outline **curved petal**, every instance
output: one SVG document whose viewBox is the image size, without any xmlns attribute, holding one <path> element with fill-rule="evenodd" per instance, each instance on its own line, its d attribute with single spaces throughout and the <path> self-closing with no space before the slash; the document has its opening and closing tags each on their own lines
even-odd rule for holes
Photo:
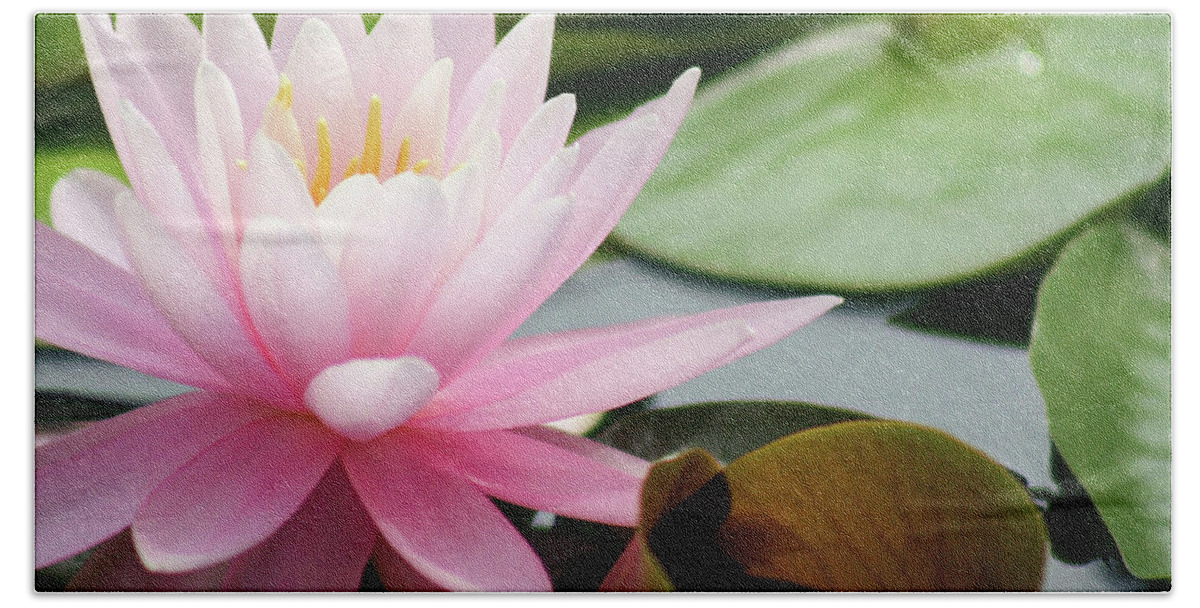
<svg viewBox="0 0 1200 608">
<path fill-rule="evenodd" d="M 225 591 L 355 591 L 359 588 L 364 568 L 376 544 L 376 532 L 369 516 L 359 502 L 341 466 L 334 464 L 305 502 L 287 522 L 267 540 L 231 561 L 223 586 Z"/>
<path fill-rule="evenodd" d="M 238 429 L 204 451 L 161 483 L 145 501 L 131 524 L 133 539 L 148 569 L 158 572 L 181 572 L 206 567 L 231 558 L 263 541 L 283 525 L 298 509 L 324 475 L 337 456 L 344 441 L 313 420 L 289 415 L 279 415 L 253 422 Z"/>
<path fill-rule="evenodd" d="M 570 188 L 579 198 L 579 209 L 562 236 L 562 244 L 541 280 L 541 292 L 548 295 L 558 288 L 591 254 L 612 230 L 654 171 L 675 135 L 689 107 L 700 77 L 699 68 L 691 68 L 677 78 L 666 95 L 639 108 L 625 120 L 590 132 L 579 140 L 579 175 Z"/>
<path fill-rule="evenodd" d="M 489 195 L 492 202 L 488 205 L 489 215 L 484 221 L 489 226 L 515 196 L 521 192 L 538 171 L 562 150 L 574 118 L 576 107 L 575 95 L 563 93 L 546 102 L 523 127 L 505 156 L 502 168 L 496 180 L 496 187 Z"/>
<path fill-rule="evenodd" d="M 35 221 L 35 335 L 44 340 L 80 353 L 128 367 L 150 375 L 199 388 L 225 390 L 231 388 L 230 383 L 205 362 L 177 333 L 146 293 L 138 278 L 109 263 L 98 255 L 40 223 Z"/>
<path fill-rule="evenodd" d="M 407 171 L 423 160 L 429 163 L 424 173 L 441 177 L 444 168 L 445 144 L 450 104 L 450 83 L 455 68 L 449 59 L 442 59 L 432 64 L 415 85 L 398 113 L 390 124 L 390 128 L 385 138 L 383 149 L 385 154 L 381 172 L 394 166 L 395 173 Z M 402 154 L 407 140 L 407 155 Z M 396 159 L 393 166 L 390 159 Z"/>
<path fill-rule="evenodd" d="M 247 13 L 231 14 L 205 14 L 203 24 L 205 54 L 231 81 L 237 96 L 237 105 L 240 109 L 241 124 L 247 133 L 256 133 L 261 122 L 263 110 L 274 94 L 279 82 L 278 73 L 263 35 L 253 16 Z"/>
<path fill-rule="evenodd" d="M 508 309 L 504 318 L 489 319 L 488 334 L 477 338 L 479 346 L 474 355 L 480 356 L 501 343 L 506 338 L 583 263 L 612 227 L 608 222 L 611 200 L 631 199 L 637 192 L 629 190 L 639 179 L 635 169 L 644 156 L 657 127 L 657 118 L 651 115 L 628 124 L 614 135 L 583 175 L 586 179 L 578 179 L 567 189 L 574 196 L 579 196 L 555 237 L 555 246 L 547 252 L 536 270 L 523 277 L 527 284 L 521 298 Z M 563 150 L 540 170 L 534 179 L 488 230 L 485 241 L 512 223 L 527 221 L 525 208 L 541 194 L 559 190 L 566 179 L 570 179 L 569 170 L 576 165 L 579 151 L 575 145 Z"/>
<path fill-rule="evenodd" d="M 114 418 L 98 422 L 37 448 L 35 454 L 35 566 L 40 567 L 74 555 L 117 533 L 131 523 L 138 508 L 155 487 L 202 450 L 235 430 L 266 414 L 267 410 L 253 406 L 241 398 L 208 393 L 189 393 L 140 408 Z"/>
<path fill-rule="evenodd" d="M 65 591 L 111 592 L 119 591 L 150 592 L 218 591 L 226 569 L 226 564 L 220 564 L 201 570 L 179 574 L 164 574 L 147 571 L 141 562 L 128 531 L 124 531 L 96 548 L 66 587 Z"/>
<path fill-rule="evenodd" d="M 611 327 L 537 336 L 512 341 L 438 393 L 431 405 L 409 421 L 410 425 L 453 430 L 499 429 L 538 424 L 581 414 L 614 408 L 676 385 L 767 346 L 791 334 L 842 301 L 833 295 L 755 303 L 687 317 L 653 320 Z"/>
<path fill-rule="evenodd" d="M 115 199 L 117 194 L 130 190 L 121 181 L 105 173 L 88 169 L 75 169 L 55 183 L 50 196 L 52 220 L 57 231 L 83 245 L 107 261 L 129 272 L 131 267 L 120 240 L 120 234 L 115 216 Z"/>
<path fill-rule="evenodd" d="M 487 494 L 523 506 L 575 518 L 628 527 L 637 526 L 643 476 L 635 475 L 549 443 L 545 443 L 521 434 L 502 431 L 430 433 L 426 439 L 430 451 Z"/>
<path fill-rule="evenodd" d="M 518 181 L 524 181 L 523 186 L 511 200 L 504 200 L 497 196 L 492 197 L 487 207 L 489 217 L 485 225 L 487 230 L 494 226 L 499 219 L 509 213 L 519 213 L 521 209 L 531 201 L 545 200 L 557 196 L 566 191 L 574 172 L 578 156 L 578 145 L 573 145 L 565 148 L 561 148 L 535 171 L 534 175 Z M 513 184 L 501 181 L 515 176 L 497 176 L 498 190 Z"/>
<path fill-rule="evenodd" d="M 200 356 L 241 391 L 285 407 L 296 402 L 298 396 L 286 388 L 259 348 L 228 304 L 166 229 L 131 196 L 121 195 L 116 199 L 117 215 L 123 233 L 125 249 L 138 273 L 146 292 L 174 329 Z"/>
<path fill-rule="evenodd" d="M 446 236 L 447 244 L 443 252 L 443 258 L 439 265 L 439 271 L 443 277 L 451 276 L 480 241 L 488 187 L 494 174 L 492 169 L 499 160 L 499 147 L 498 134 L 494 134 L 491 147 L 481 149 L 477 162 L 467 163 L 446 177 L 442 182 L 442 188 L 450 208 L 450 225 Z"/>
<path fill-rule="evenodd" d="M 601 463 L 643 480 L 649 472 L 652 464 L 631 454 L 592 440 L 546 426 L 532 426 L 512 429 L 508 432 L 517 434 L 570 451 L 584 458 Z"/>
<path fill-rule="evenodd" d="M 403 173 L 387 183 L 382 204 L 357 225 L 341 256 L 340 275 L 346 287 L 353 321 L 355 355 L 359 357 L 390 356 L 399 352 L 397 345 L 407 343 L 439 277 L 438 270 L 448 244 L 446 238 L 450 227 L 447 206 L 435 179 Z"/>
<path fill-rule="evenodd" d="M 303 175 L 282 145 L 260 132 L 254 136 L 250 142 L 245 184 L 245 194 L 240 211 L 243 225 L 261 216 L 275 216 L 299 227 L 315 228 L 317 220 L 316 208 Z"/>
<path fill-rule="evenodd" d="M 486 95 L 458 138 L 450 157 L 450 167 L 455 167 L 469 160 L 482 145 L 486 145 L 489 138 L 494 137 L 501 142 L 501 154 L 497 154 L 497 167 L 502 154 L 503 142 L 498 130 L 507 85 L 503 79 L 493 81 Z"/>
<path fill-rule="evenodd" d="M 454 64 L 454 76 L 450 86 L 451 99 L 461 99 L 469 81 L 492 52 L 496 44 L 494 17 L 490 14 L 441 13 L 432 15 L 432 24 L 434 32 L 435 58 L 449 57 Z"/>
<path fill-rule="evenodd" d="M 357 47 L 346 47 L 357 99 L 369 99 L 373 95 L 380 95 L 382 103 L 382 125 L 390 125 L 395 120 L 403 103 L 418 80 L 435 59 L 432 23 L 429 14 L 399 14 L 389 13 L 381 16 L 367 37 Z"/>
<path fill-rule="evenodd" d="M 412 444 L 408 433 L 400 431 L 370 442 L 350 445 L 342 458 L 350 480 L 383 537 L 412 567 L 435 584 L 454 590 L 471 591 L 550 591 L 550 580 L 538 557 L 516 529 L 491 501 L 468 482 L 434 469 L 422 459 L 418 446 Z"/>
<path fill-rule="evenodd" d="M 271 43 L 271 54 L 278 70 L 283 71 L 303 27 L 307 21 L 314 19 L 322 22 L 333 32 L 343 48 L 349 48 L 361 43 L 367 35 L 362 15 L 357 13 L 308 14 L 302 13 L 280 13 L 274 26 Z"/>
<path fill-rule="evenodd" d="M 371 562 L 375 567 L 385 588 L 390 591 L 430 592 L 443 591 L 449 591 L 445 587 L 439 586 L 418 572 L 391 547 L 385 539 L 379 538 L 371 557 Z"/>
<path fill-rule="evenodd" d="M 468 123 L 485 101 L 495 81 L 502 80 L 507 83 L 499 129 L 505 150 L 511 145 L 520 130 L 545 100 L 554 25 L 554 15 L 532 14 L 521 20 L 500 42 L 471 78 L 458 100 L 460 104 L 452 111 L 448 139 L 453 149 L 465 132 Z"/>
<path fill-rule="evenodd" d="M 241 269 L 245 303 L 258 335 L 281 371 L 301 393 L 311 378 L 327 367 L 347 359 L 350 354 L 350 320 L 346 295 L 315 231 L 296 226 L 273 216 L 263 216 L 248 224 L 242 247 Z"/>
<path fill-rule="evenodd" d="M 214 220 L 210 209 L 196 204 L 204 199 L 195 197 L 187 187 L 181 173 L 168 154 L 161 136 L 140 111 L 125 103 L 121 109 L 122 120 L 133 160 L 124 164 L 137 198 L 173 236 L 191 259 L 195 267 L 205 275 L 233 310 L 237 310 L 238 295 L 228 258 L 224 254 L 219 225 Z M 196 118 L 192 116 L 188 118 L 194 127 Z"/>
<path fill-rule="evenodd" d="M 529 281 L 540 271 L 545 258 L 553 252 L 556 233 L 570 211 L 570 198 L 563 197 L 528 205 L 519 213 L 511 213 L 510 221 L 497 224 L 446 283 L 416 332 L 405 352 L 422 357 L 434 365 L 446 383 L 493 347 L 496 326 L 510 317 L 514 309 L 524 307 L 528 300 Z"/>
<path fill-rule="evenodd" d="M 328 426 L 348 438 L 358 441 L 370 440 L 400 425 L 425 404 L 437 390 L 439 378 L 435 370 L 427 362 L 415 357 L 402 357 L 390 359 L 357 359 L 327 368 L 315 377 L 305 392 L 305 401 L 311 411 Z"/>
<path fill-rule="evenodd" d="M 197 71 L 195 87 L 196 125 L 200 157 L 200 168 L 206 188 L 206 199 L 214 226 L 224 247 L 227 260 L 237 260 L 241 233 L 241 225 L 236 225 L 233 201 L 241 199 L 243 177 L 236 163 L 246 156 L 244 131 L 232 83 L 214 63 L 205 60 Z"/>
<path fill-rule="evenodd" d="M 369 222 L 384 206 L 384 201 L 387 191 L 374 175 L 357 175 L 346 179 L 337 184 L 316 210 L 316 224 L 327 255 L 335 266 L 339 265 L 347 242 L 354 236 L 356 227 L 361 222 Z"/>
<path fill-rule="evenodd" d="M 151 118 L 155 129 L 162 134 L 174 163 L 178 164 L 191 194 L 201 193 L 198 176 L 191 89 L 193 79 L 202 55 L 201 34 L 184 14 L 171 14 L 122 14 L 117 17 L 115 32 L 109 14 L 85 14 L 78 17 L 81 34 L 99 101 L 115 146 L 124 166 L 128 168 L 134 159 L 128 147 L 120 114 L 120 103 L 127 101 Z"/>
<path fill-rule="evenodd" d="M 363 129 L 369 99 L 356 99 L 350 69 L 339 37 L 326 21 L 314 18 L 304 21 L 288 56 L 286 67 L 282 71 L 291 80 L 293 87 L 292 110 L 295 116 L 306 156 L 303 160 L 310 176 L 317 164 L 317 123 L 320 118 L 327 120 L 332 148 L 332 175 L 336 177 L 344 174 L 352 156 L 360 154 L 363 147 Z M 361 26 L 361 17 L 354 15 Z M 330 23 L 341 23 L 336 19 Z"/>
<path fill-rule="evenodd" d="M 630 123 L 650 115 L 658 115 L 662 129 L 655 143 L 655 149 L 662 148 L 657 155 L 650 155 L 647 160 L 650 173 L 657 166 L 689 108 L 701 75 L 700 69 L 693 67 L 686 71 L 674 81 L 668 93 L 637 108 L 626 118 L 592 130 L 578 139 L 581 149 L 581 167 L 586 167 L 615 133 Z"/>
</svg>

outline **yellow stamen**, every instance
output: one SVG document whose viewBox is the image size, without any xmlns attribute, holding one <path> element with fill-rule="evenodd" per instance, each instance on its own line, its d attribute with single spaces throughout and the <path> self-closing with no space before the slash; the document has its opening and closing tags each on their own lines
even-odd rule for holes
<svg viewBox="0 0 1200 608">
<path fill-rule="evenodd" d="M 332 147 L 328 123 L 324 117 L 320 117 L 317 122 L 317 144 L 318 150 L 317 163 L 310 191 L 315 203 L 319 205 L 329 190 L 332 170 Z"/>
<path fill-rule="evenodd" d="M 395 172 L 397 175 L 408 170 L 408 165 L 411 153 L 411 138 L 405 137 L 402 142 L 399 151 Z"/>
<path fill-rule="evenodd" d="M 351 159 L 344 175 L 344 178 L 348 178 L 359 173 L 359 170 L 361 161 L 361 157 L 356 156 Z"/>
<path fill-rule="evenodd" d="M 235 159 L 235 163 L 238 168 L 244 171 L 248 169 L 248 164 L 247 160 L 243 159 Z"/>
<path fill-rule="evenodd" d="M 431 159 L 422 159 L 415 164 L 412 169 L 414 174 L 421 174 L 431 163 Z"/>
<path fill-rule="evenodd" d="M 370 101 L 367 122 L 367 128 L 362 157 L 361 173 L 368 174 L 378 174 L 381 165 L 382 143 L 382 103 L 379 95 L 373 95 Z"/>
<path fill-rule="evenodd" d="M 295 117 L 290 108 L 291 98 L 291 86 L 285 76 L 281 76 L 282 83 L 278 93 L 267 105 L 264 114 L 261 128 L 265 135 L 283 146 L 289 156 L 295 159 L 304 159 L 304 149 Z"/>
<path fill-rule="evenodd" d="M 293 86 L 289 78 L 284 74 L 280 74 L 280 83 L 274 100 L 278 102 L 286 109 L 290 109 L 293 102 Z"/>
</svg>

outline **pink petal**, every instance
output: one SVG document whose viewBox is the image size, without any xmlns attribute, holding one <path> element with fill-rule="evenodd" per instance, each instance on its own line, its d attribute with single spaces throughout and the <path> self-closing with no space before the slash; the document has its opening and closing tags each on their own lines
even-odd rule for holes
<svg viewBox="0 0 1200 608">
<path fill-rule="evenodd" d="M 582 148 L 581 159 L 586 166 L 612 136 L 627 124 L 649 115 L 658 115 L 662 129 L 655 146 L 662 149 L 657 158 L 652 155 L 646 160 L 651 173 L 661 159 L 688 110 L 701 74 L 700 69 L 695 67 L 686 71 L 674 81 L 667 94 L 636 109 L 625 119 L 597 128 L 580 137 L 578 141 Z"/>
<path fill-rule="evenodd" d="M 300 507 L 337 456 L 343 441 L 313 420 L 289 415 L 281 415 L 260 420 L 242 427 L 207 449 L 160 484 L 137 512 L 131 527 L 134 541 L 148 569 L 159 572 L 181 572 L 209 566 L 231 558 L 263 541 L 283 525 Z"/>
<path fill-rule="evenodd" d="M 92 424 L 82 430 L 46 444 L 35 451 L 35 565 L 39 567 L 65 559 L 113 535 L 129 525 L 142 502 L 156 486 L 194 456 L 225 435 L 265 414 L 265 410 L 251 406 L 245 399 L 209 393 L 189 393 L 147 406 L 114 418 Z"/>
<path fill-rule="evenodd" d="M 487 494 L 509 502 L 570 517 L 629 527 L 637 525 L 643 476 L 634 475 L 566 449 L 509 431 L 485 431 L 465 433 L 432 433 L 428 439 L 429 449 Z"/>
<path fill-rule="evenodd" d="M 410 420 L 408 424 L 453 430 L 475 430 L 508 428 L 548 422 L 572 416 L 614 408 L 678 384 L 758 350 L 791 334 L 842 301 L 833 295 L 756 303 L 686 317 L 652 320 L 600 329 L 581 330 L 524 338 L 510 342 L 440 392 L 428 408 Z"/>
<path fill-rule="evenodd" d="M 119 231 L 115 217 L 114 200 L 118 193 L 128 191 L 127 187 L 119 180 L 105 173 L 88 169 L 76 169 L 60 179 L 53 187 L 50 198 L 52 219 L 57 231 L 83 245 L 107 261 L 127 271 L 131 268 L 120 241 Z"/>
<path fill-rule="evenodd" d="M 396 119 L 401 107 L 416 83 L 434 60 L 434 48 L 433 31 L 430 16 L 426 14 L 389 14 L 382 15 L 369 34 L 357 47 L 346 47 L 357 97 L 368 100 L 373 95 L 380 95 L 382 103 L 382 125 L 390 125 Z"/>
<path fill-rule="evenodd" d="M 530 176 L 524 180 L 523 188 L 510 200 L 504 200 L 497 196 L 491 198 L 487 209 L 489 217 L 485 225 L 488 230 L 504 215 L 512 213 L 520 213 L 520 209 L 532 201 L 546 200 L 566 192 L 577 162 L 578 146 L 574 145 L 559 149 Z M 512 182 L 504 181 L 515 178 L 511 175 L 502 176 L 497 178 L 499 190 L 512 186 Z"/>
<path fill-rule="evenodd" d="M 315 231 L 294 225 L 272 216 L 263 216 L 248 224 L 242 247 L 241 271 L 245 303 L 258 335 L 282 373 L 291 381 L 298 392 L 302 392 L 309 380 L 323 369 L 348 358 L 350 354 L 350 322 L 346 295 Z"/>
<path fill-rule="evenodd" d="M 441 13 L 432 15 L 432 23 L 434 31 L 435 58 L 449 57 L 453 61 L 454 75 L 450 88 L 451 98 L 456 100 L 461 98 L 468 82 L 493 51 L 496 41 L 493 16 L 489 14 L 466 14 Z"/>
<path fill-rule="evenodd" d="M 367 35 L 361 13 L 328 14 L 280 13 L 274 26 L 271 43 L 271 54 L 279 71 L 284 71 L 295 43 L 305 23 L 311 19 L 319 20 L 333 32 L 343 48 L 349 48 L 361 43 Z"/>
<path fill-rule="evenodd" d="M 230 383 L 208 365 L 175 331 L 168 320 L 160 313 L 136 277 L 113 265 L 98 255 L 40 223 L 35 221 L 35 334 L 48 342 L 158 377 L 202 388 L 222 390 L 230 388 Z"/>
<path fill-rule="evenodd" d="M 582 457 L 598 462 L 643 480 L 649 471 L 652 464 L 633 455 L 598 442 L 545 426 L 532 426 L 512 429 L 508 432 L 517 434 L 573 452 Z"/>
<path fill-rule="evenodd" d="M 494 134 L 499 138 L 498 127 L 501 121 L 501 112 L 503 107 L 507 85 L 503 79 L 497 79 L 492 82 L 486 93 L 456 140 L 450 159 L 449 167 L 455 167 L 467 161 L 476 154 L 477 147 L 485 144 L 487 139 Z"/>
<path fill-rule="evenodd" d="M 439 379 L 437 373 L 427 362 L 415 357 L 401 357 L 390 359 L 358 359 L 326 368 L 312 380 L 305 393 L 305 403 L 326 425 L 348 438 L 358 441 L 367 441 L 397 427 L 428 402 L 437 389 Z"/>
<path fill-rule="evenodd" d="M 490 224 L 509 201 L 513 199 L 545 164 L 562 149 L 573 121 L 576 109 L 575 95 L 563 94 L 548 101 L 534 114 L 516 137 L 506 154 L 502 168 L 496 182 L 496 189 L 489 195 L 494 202 L 489 205 L 490 216 L 484 222 Z"/>
<path fill-rule="evenodd" d="M 345 173 L 351 157 L 361 154 L 363 147 L 363 132 L 369 99 L 356 99 L 350 69 L 345 55 L 343 46 L 329 23 L 320 19 L 309 19 L 304 21 L 288 56 L 286 67 L 282 70 L 293 82 L 293 103 L 292 107 L 306 154 L 303 160 L 310 176 L 317 165 L 317 123 L 320 118 L 327 119 L 332 145 L 332 174 L 335 179 Z M 361 16 L 354 16 L 361 28 Z M 342 23 L 339 19 L 330 23 Z"/>
<path fill-rule="evenodd" d="M 357 357 L 390 356 L 399 352 L 397 345 L 406 343 L 427 305 L 427 301 L 439 278 L 437 271 L 447 248 L 446 236 L 450 228 L 447 206 L 436 180 L 407 173 L 388 180 L 381 204 L 364 216 L 346 245 L 341 259 L 340 274 L 348 293 L 354 328 L 354 352 Z"/>
<path fill-rule="evenodd" d="M 315 228 L 317 220 L 316 207 L 302 173 L 298 170 L 294 161 L 280 144 L 260 132 L 253 137 L 250 143 L 245 184 L 245 194 L 240 211 L 244 225 L 261 216 L 274 216 L 299 227 Z"/>
<path fill-rule="evenodd" d="M 181 574 L 168 574 L 154 573 L 146 570 L 137 554 L 129 532 L 125 531 L 98 546 L 66 587 L 66 591 L 105 591 L 161 592 L 218 591 L 226 568 L 226 564 L 219 564 L 209 568 Z"/>
<path fill-rule="evenodd" d="M 351 445 L 343 457 L 348 476 L 383 537 L 417 571 L 435 584 L 454 590 L 493 591 L 525 591 L 550 590 L 550 581 L 538 557 L 520 534 L 494 504 L 469 482 L 431 468 L 414 448 L 407 433 L 397 432 L 368 443 Z"/>
<path fill-rule="evenodd" d="M 377 542 L 371 560 L 376 569 L 385 588 L 390 591 L 405 591 L 426 592 L 447 591 L 447 589 L 434 583 L 419 573 L 399 555 L 395 551 L 385 540 L 380 538 Z"/>
<path fill-rule="evenodd" d="M 201 193 L 198 177 L 191 89 L 194 76 L 202 54 L 201 34 L 184 14 L 122 14 L 118 16 L 115 33 L 109 14 L 80 15 L 78 20 L 97 95 L 116 148 L 126 169 L 134 159 L 127 145 L 119 109 L 121 103 L 127 101 L 153 119 L 154 128 L 162 134 L 171 158 L 181 169 L 190 192 L 194 195 Z"/>
<path fill-rule="evenodd" d="M 506 148 L 513 142 L 521 128 L 544 102 L 548 76 L 550 55 L 554 29 L 554 16 L 545 14 L 534 14 L 528 16 L 516 25 L 495 48 L 487 59 L 474 74 L 459 98 L 461 103 L 451 114 L 449 141 L 456 142 L 463 133 L 470 119 L 483 102 L 495 80 L 504 80 L 507 85 L 499 131 Z"/>
<path fill-rule="evenodd" d="M 410 166 L 422 160 L 429 160 L 429 165 L 425 171 L 427 175 L 439 176 L 443 174 L 445 159 L 445 142 L 450 103 L 450 83 L 454 68 L 451 60 L 443 59 L 432 64 L 414 86 L 399 112 L 392 121 L 382 123 L 391 126 L 385 137 L 383 147 L 384 155 L 381 170 L 398 169 L 393 163 L 398 163 L 399 152 L 405 138 L 410 141 Z"/>
<path fill-rule="evenodd" d="M 339 265 L 346 243 L 354 236 L 356 227 L 361 222 L 370 222 L 384 205 L 384 201 L 387 191 L 374 175 L 357 175 L 346 179 L 337 184 L 316 210 L 316 224 L 320 233 L 321 242 L 329 258 L 335 265 Z"/>
<path fill-rule="evenodd" d="M 610 139 L 605 148 L 584 174 L 569 190 L 584 197 L 575 203 L 569 217 L 565 219 L 559 233 L 554 235 L 555 246 L 546 252 L 537 269 L 525 277 L 526 286 L 520 298 L 512 301 L 503 318 L 489 318 L 486 326 L 478 325 L 474 359 L 466 359 L 467 366 L 497 346 L 535 311 L 586 258 L 571 259 L 579 251 L 593 252 L 607 233 L 596 230 L 596 225 L 609 213 L 609 201 L 624 197 L 637 175 L 629 167 L 635 167 L 644 155 L 657 126 L 656 116 L 648 116 L 627 125 Z M 494 238 L 493 233 L 506 230 L 504 226 L 527 221 L 525 209 L 543 195 L 560 190 L 577 161 L 579 150 L 573 146 L 563 150 L 542 168 L 526 188 L 500 215 L 495 225 L 488 228 L 486 239 Z M 454 377 L 449 368 L 439 368 L 445 377 Z"/>
<path fill-rule="evenodd" d="M 432 363 L 447 382 L 493 347 L 494 328 L 529 301 L 528 283 L 540 270 L 545 258 L 554 250 L 556 232 L 570 211 L 570 198 L 564 197 L 527 205 L 521 210 L 502 218 L 447 282 L 418 329 L 406 351 Z"/>
<path fill-rule="evenodd" d="M 142 281 L 144 289 L 178 334 L 207 362 L 242 391 L 283 407 L 294 404 L 298 395 L 289 391 L 281 381 L 226 301 L 167 230 L 131 196 L 118 196 L 116 203 L 118 219 L 122 228 L 125 248 Z"/>
<path fill-rule="evenodd" d="M 233 84 L 243 127 L 247 133 L 256 133 L 262 120 L 263 110 L 276 91 L 279 83 L 278 73 L 260 29 L 252 15 L 247 13 L 231 14 L 208 14 L 204 16 L 203 34 L 206 57 L 220 68 Z"/>
<path fill-rule="evenodd" d="M 124 164 L 138 199 L 173 236 L 196 266 L 217 289 L 232 309 L 237 310 L 237 292 L 229 261 L 225 254 L 220 228 L 209 209 L 198 206 L 197 201 L 201 200 L 190 193 L 182 175 L 170 158 L 159 134 L 144 116 L 130 105 L 126 104 L 121 107 L 122 121 L 133 160 Z M 195 116 L 188 118 L 195 125 Z"/>
<path fill-rule="evenodd" d="M 542 293 L 551 294 L 585 261 L 615 226 L 656 168 L 678 129 L 689 107 L 700 77 L 700 69 L 692 68 L 676 79 L 668 93 L 661 98 L 644 105 L 623 121 L 592 131 L 580 139 L 579 175 L 571 189 L 579 198 L 579 209 L 566 229 L 555 259 L 548 262 L 540 286 Z M 630 134 L 643 141 L 629 140 Z"/>
<path fill-rule="evenodd" d="M 355 591 L 359 588 L 364 568 L 376 544 L 376 532 L 369 516 L 359 502 L 341 466 L 333 465 L 305 502 L 283 526 L 265 541 L 231 561 L 223 589 L 231 591 Z"/>
<path fill-rule="evenodd" d="M 210 213 L 229 261 L 238 258 L 240 231 L 234 220 L 233 201 L 241 198 L 242 173 L 236 163 L 246 156 L 244 135 L 233 85 L 214 63 L 206 61 L 201 64 L 196 76 L 195 96 L 197 137 L 200 153 L 200 168 L 205 185 Z"/>
</svg>

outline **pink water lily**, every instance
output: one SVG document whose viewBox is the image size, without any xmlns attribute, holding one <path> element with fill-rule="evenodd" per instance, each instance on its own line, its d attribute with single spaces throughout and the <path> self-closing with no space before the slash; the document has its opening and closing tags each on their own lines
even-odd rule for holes
<svg viewBox="0 0 1200 608">
<path fill-rule="evenodd" d="M 52 194 L 54 229 L 36 225 L 36 335 L 51 343 L 198 389 L 89 426 L 36 448 L 36 563 L 40 568 L 100 544 L 76 580 L 81 586 L 254 589 L 355 589 L 370 558 L 389 587 L 548 591 L 551 582 L 537 555 L 489 497 L 600 523 L 633 526 L 647 462 L 541 425 L 567 417 L 608 410 L 685 381 L 783 338 L 841 301 L 826 296 L 760 303 L 701 314 L 516 339 L 508 337 L 597 247 L 647 180 L 684 117 L 700 73 L 687 70 L 662 98 L 566 147 L 576 105 L 571 94 L 544 100 L 554 20 L 542 14 L 525 18 L 497 45 L 490 15 L 385 15 L 368 35 L 358 15 L 280 15 L 270 48 L 250 15 L 209 15 L 200 30 L 183 15 L 120 15 L 84 15 L 79 22 L 96 92 L 131 187 L 103 174 L 80 169 L 59 181 Z"/>
</svg>

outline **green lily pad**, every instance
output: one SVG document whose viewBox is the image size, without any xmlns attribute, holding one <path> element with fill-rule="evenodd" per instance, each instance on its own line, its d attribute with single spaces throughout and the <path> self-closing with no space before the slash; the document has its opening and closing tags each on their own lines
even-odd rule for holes
<svg viewBox="0 0 1200 608">
<path fill-rule="evenodd" d="M 871 419 L 871 415 L 851 410 L 800 402 L 770 401 L 728 401 L 704 403 L 645 411 L 622 418 L 596 435 L 594 439 L 648 460 L 656 460 L 678 452 L 694 448 L 704 449 L 723 462 L 729 462 L 740 456 L 789 434 L 814 427 L 852 420 Z"/>
<path fill-rule="evenodd" d="M 54 185 L 59 179 L 76 168 L 88 168 L 106 172 L 127 182 L 119 159 L 114 149 L 110 147 L 86 146 L 75 146 L 35 151 L 35 218 L 47 224 L 52 224 L 50 212 L 50 195 Z"/>
<path fill-rule="evenodd" d="M 1031 366 L 1046 402 L 1051 438 L 1090 496 L 1113 537 L 1130 572 L 1141 578 L 1170 577 L 1171 467 L 1171 259 L 1169 248 L 1161 241 L 1125 222 L 1109 222 L 1090 229 L 1069 244 L 1041 287 L 1030 351 Z"/>
<path fill-rule="evenodd" d="M 1040 514 L 1022 487 L 1004 467 L 943 432 L 908 423 L 885 421 L 853 421 L 807 430 L 772 443 L 732 462 L 725 470 L 732 506 L 721 531 L 722 545 L 752 576 L 776 579 L 820 590 L 887 591 L 968 591 L 1035 590 L 1041 585 L 1045 560 L 1045 532 Z"/>
<path fill-rule="evenodd" d="M 854 291 L 904 289 L 945 283 L 1003 267 L 1037 248 L 1113 200 L 1162 174 L 1170 160 L 1170 18 L 1165 15 L 1047 15 L 1000 17 L 1003 27 L 982 27 L 989 16 L 949 16 L 931 26 L 912 28 L 908 19 L 870 21 L 817 36 L 726 75 L 701 90 L 667 156 L 615 232 L 622 243 L 655 259 L 721 277 L 788 286 Z M 974 20 L 962 28 L 954 19 Z"/>
</svg>

